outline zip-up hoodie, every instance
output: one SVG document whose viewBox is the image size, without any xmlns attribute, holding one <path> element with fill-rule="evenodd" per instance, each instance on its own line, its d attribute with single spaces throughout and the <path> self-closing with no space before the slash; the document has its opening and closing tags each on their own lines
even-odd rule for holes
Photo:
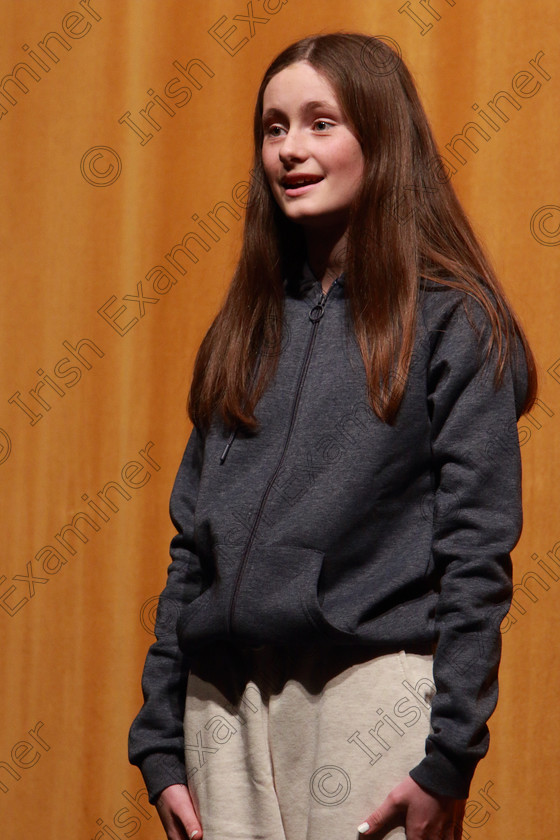
<svg viewBox="0 0 560 840">
<path fill-rule="evenodd" d="M 491 324 L 481 305 L 467 293 L 426 280 L 419 281 L 415 345 L 403 400 L 394 425 L 383 424 L 367 402 L 366 375 L 358 344 L 345 316 L 344 273 L 325 294 L 306 263 L 299 290 L 292 294 L 286 285 L 283 340 L 276 375 L 255 409 L 259 433 L 228 435 L 216 416 L 206 435 L 193 427 L 171 494 L 170 515 L 177 532 L 171 541 L 167 583 L 159 600 L 155 642 L 148 651 L 142 678 L 144 704 L 129 730 L 129 760 L 141 768 L 151 803 L 168 784 L 185 783 L 183 720 L 189 656 L 203 656 L 206 644 L 223 641 L 247 647 L 265 644 L 300 645 L 307 641 L 370 647 L 373 656 L 394 651 L 433 652 L 434 694 L 425 757 L 409 771 L 412 779 L 434 793 L 466 799 L 477 762 L 488 752 L 488 721 L 498 700 L 497 674 L 501 651 L 500 623 L 509 609 L 512 594 L 510 553 L 522 533 L 521 466 L 517 427 L 527 386 L 526 360 L 519 339 L 517 364 L 507 366 L 499 390 L 492 384 L 497 356 L 493 349 L 489 365 L 482 365 Z"/>
</svg>

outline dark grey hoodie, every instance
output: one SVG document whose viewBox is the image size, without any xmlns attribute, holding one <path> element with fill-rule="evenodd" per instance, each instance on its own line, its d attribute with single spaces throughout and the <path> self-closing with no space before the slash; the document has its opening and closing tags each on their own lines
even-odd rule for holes
<svg viewBox="0 0 560 840">
<path fill-rule="evenodd" d="M 357 342 L 345 319 L 344 274 L 335 281 L 326 295 L 306 264 L 298 295 L 286 291 L 284 337 L 276 376 L 255 409 L 261 430 L 255 435 L 228 435 L 216 419 L 205 437 L 193 428 L 171 494 L 170 514 L 177 531 L 171 542 L 167 584 L 160 598 L 154 643 L 147 654 L 142 681 L 145 702 L 129 731 L 129 759 L 141 769 L 152 803 L 164 786 L 185 782 L 183 715 L 189 655 L 203 656 L 207 644 L 223 640 L 243 646 L 295 645 L 322 640 L 333 644 L 369 646 L 373 655 L 395 651 L 434 652 L 434 696 L 425 758 L 409 772 L 414 780 L 435 793 L 466 799 L 476 764 L 489 748 L 488 720 L 497 703 L 497 676 L 501 650 L 500 624 L 509 608 L 512 590 L 510 552 L 521 534 L 521 462 L 516 424 L 527 388 L 527 369 L 520 342 L 518 361 L 506 368 L 501 388 L 494 390 L 495 350 L 488 365 L 482 365 L 490 323 L 480 304 L 464 293 L 427 280 L 419 284 L 416 338 L 405 394 L 394 426 L 379 420 L 367 402 L 365 370 Z"/>
</svg>

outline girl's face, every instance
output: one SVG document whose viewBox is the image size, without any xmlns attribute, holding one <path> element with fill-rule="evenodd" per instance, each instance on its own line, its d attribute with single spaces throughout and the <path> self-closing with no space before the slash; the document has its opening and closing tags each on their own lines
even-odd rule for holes
<svg viewBox="0 0 560 840">
<path fill-rule="evenodd" d="M 360 144 L 343 115 L 333 89 L 327 79 L 305 61 L 299 61 L 276 73 L 265 88 L 263 102 L 263 134 L 262 157 L 264 169 L 273 194 L 278 204 L 288 218 L 305 226 L 317 228 L 347 226 L 348 210 L 362 179 L 364 160 Z"/>
</svg>

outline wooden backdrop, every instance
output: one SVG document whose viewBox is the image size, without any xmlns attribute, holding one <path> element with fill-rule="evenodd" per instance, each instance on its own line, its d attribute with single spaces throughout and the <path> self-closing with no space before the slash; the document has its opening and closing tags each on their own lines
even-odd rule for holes
<svg viewBox="0 0 560 840">
<path fill-rule="evenodd" d="M 0 732 L 0 801 L 3 838 L 162 838 L 155 810 L 147 804 L 141 776 L 127 761 L 127 731 L 141 703 L 140 675 L 169 558 L 168 496 L 190 428 L 184 409 L 196 350 L 227 287 L 238 252 L 251 155 L 250 141 L 253 101 L 264 67 L 284 46 L 306 34 L 344 29 L 382 36 L 399 48 L 414 73 L 444 157 L 454 169 L 453 182 L 521 316 L 539 361 L 540 402 L 519 424 L 523 463 L 525 529 L 513 555 L 517 598 L 505 622 L 500 702 L 491 722 L 492 748 L 475 773 L 464 836 L 482 840 L 552 837 L 558 824 L 558 595 L 560 591 L 559 452 L 560 418 L 560 182 L 558 168 L 560 21 L 556 0 L 319 0 L 4 0 L 0 6 L 0 144 L 2 301 L 1 305 L 0 454 L 1 511 L 0 598 L 2 717 Z"/>
</svg>

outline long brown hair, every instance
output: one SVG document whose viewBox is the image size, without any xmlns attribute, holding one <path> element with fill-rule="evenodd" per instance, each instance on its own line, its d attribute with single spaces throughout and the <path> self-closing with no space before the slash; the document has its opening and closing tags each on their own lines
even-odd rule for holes
<svg viewBox="0 0 560 840">
<path fill-rule="evenodd" d="M 488 315 L 492 328 L 486 359 L 495 343 L 499 350 L 494 384 L 499 385 L 518 333 L 528 366 L 528 390 L 522 412 L 529 411 L 537 397 L 536 363 L 523 330 L 471 226 L 445 171 L 413 80 L 400 55 L 381 40 L 363 34 L 338 32 L 307 37 L 284 49 L 267 68 L 258 92 L 254 113 L 254 160 L 240 256 L 227 296 L 197 352 L 187 409 L 192 423 L 206 430 L 216 410 L 228 429 L 241 426 L 251 433 L 259 427 L 253 409 L 275 373 L 282 336 L 284 281 L 295 291 L 305 256 L 303 229 L 281 213 L 268 184 L 260 156 L 263 140 L 262 111 L 264 90 L 273 76 L 296 61 L 307 61 L 332 84 L 342 111 L 360 143 L 364 157 L 364 178 L 350 209 L 348 232 L 344 263 L 347 310 L 364 362 L 371 408 L 383 422 L 393 423 L 404 393 L 414 342 L 419 277 L 459 289 L 478 300 Z"/>
</svg>

